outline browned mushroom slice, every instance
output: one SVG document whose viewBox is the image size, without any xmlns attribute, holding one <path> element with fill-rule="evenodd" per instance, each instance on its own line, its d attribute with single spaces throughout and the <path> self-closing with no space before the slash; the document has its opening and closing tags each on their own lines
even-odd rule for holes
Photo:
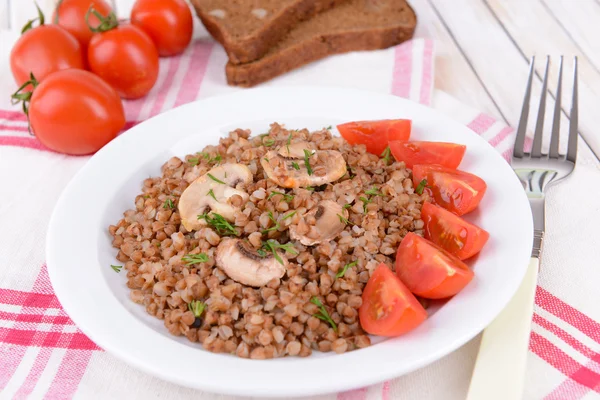
<svg viewBox="0 0 600 400">
<path fill-rule="evenodd" d="M 207 223 L 203 220 L 199 220 L 198 215 L 211 211 L 221 215 L 226 219 L 230 221 L 234 221 L 236 212 L 240 210 L 228 202 L 228 199 L 235 195 L 239 195 L 243 200 L 247 200 L 249 196 L 246 192 L 233 188 L 240 182 L 247 183 L 252 182 L 253 178 L 252 174 L 248 167 L 242 164 L 229 163 L 218 167 L 213 168 L 204 175 L 198 178 L 188 186 L 179 200 L 178 209 L 184 226 L 188 231 L 197 230 Z"/>
<path fill-rule="evenodd" d="M 347 173 L 346 163 L 341 153 L 334 150 L 313 150 L 308 142 L 299 142 L 288 145 L 285 145 L 277 150 L 273 150 L 269 152 L 260 160 L 267 176 L 277 184 L 282 187 L 289 188 L 317 186 L 336 181 Z"/>
<path fill-rule="evenodd" d="M 336 237 L 344 230 L 348 216 L 348 212 L 336 202 L 329 200 L 322 200 L 313 208 L 306 213 L 298 225 L 294 226 L 290 226 L 290 237 L 294 240 L 299 240 L 303 245 L 309 246 L 332 240 Z M 312 222 L 314 217 L 314 225 Z"/>
<path fill-rule="evenodd" d="M 280 279 L 285 273 L 288 262 L 284 253 L 277 252 L 283 263 L 281 263 L 274 257 L 272 253 L 267 253 L 264 257 L 258 254 L 256 250 L 248 243 L 240 239 L 236 239 L 226 238 L 221 241 L 217 249 L 216 256 L 216 263 L 231 279 L 242 284 L 255 287 L 260 287 L 265 285 L 273 279 Z"/>
</svg>

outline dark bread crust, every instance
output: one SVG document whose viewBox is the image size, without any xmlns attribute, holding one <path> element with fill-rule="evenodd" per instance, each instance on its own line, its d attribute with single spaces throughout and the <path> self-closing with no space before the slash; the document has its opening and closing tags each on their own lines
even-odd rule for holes
<svg viewBox="0 0 600 400">
<path fill-rule="evenodd" d="M 336 32 L 318 34 L 250 63 L 236 65 L 230 62 L 226 66 L 226 76 L 229 84 L 245 87 L 251 87 L 266 81 L 309 63 L 326 57 L 330 55 L 354 51 L 382 49 L 396 45 L 412 38 L 415 30 L 417 21 L 415 13 L 407 4 L 407 11 L 412 14 L 409 23 L 402 23 L 395 27 L 340 31 Z"/>
<path fill-rule="evenodd" d="M 208 31 L 218 42 L 222 44 L 229 58 L 229 62 L 233 64 L 247 63 L 261 58 L 274 45 L 299 23 L 323 11 L 332 8 L 348 0 L 298 0 L 292 5 L 281 10 L 260 29 L 244 37 L 239 38 L 233 37 L 221 23 L 219 19 L 209 14 L 207 10 L 202 9 L 201 0 L 190 0 L 198 16 Z"/>
</svg>

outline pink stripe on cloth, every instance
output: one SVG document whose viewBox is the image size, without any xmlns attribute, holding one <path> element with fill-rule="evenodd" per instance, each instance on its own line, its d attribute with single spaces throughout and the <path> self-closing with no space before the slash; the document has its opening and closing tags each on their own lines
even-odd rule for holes
<svg viewBox="0 0 600 400">
<path fill-rule="evenodd" d="M 50 149 L 45 146 L 37 139 L 33 137 L 9 136 L 0 136 L 0 146 L 9 146 L 27 148 L 46 151 L 56 153 Z"/>
<path fill-rule="evenodd" d="M 391 387 L 390 381 L 385 381 L 383 384 L 381 396 L 382 398 L 382 400 L 390 400 L 390 385 Z"/>
<path fill-rule="evenodd" d="M 495 147 L 499 144 L 508 136 L 515 131 L 514 130 L 511 126 L 507 126 L 501 130 L 496 136 L 489 140 L 490 146 L 491 144 L 494 148 Z"/>
<path fill-rule="evenodd" d="M 67 350 L 56 375 L 45 397 L 49 399 L 68 399 L 72 398 L 77 389 L 86 370 L 92 355 L 92 351 L 86 350 Z"/>
<path fill-rule="evenodd" d="M 39 379 L 47 365 L 49 359 L 50 359 L 53 350 L 49 348 L 42 348 L 37 356 L 35 361 L 28 375 L 17 392 L 14 397 L 16 399 L 26 399 L 34 389 Z"/>
<path fill-rule="evenodd" d="M 420 96 L 420 100 L 419 101 L 421 104 L 430 105 L 431 101 L 431 97 L 433 86 L 433 60 L 434 48 L 432 40 L 425 40 L 424 51 L 422 58 L 422 70 L 423 68 L 422 76 Z"/>
<path fill-rule="evenodd" d="M 600 375 L 592 370 L 582 365 L 564 352 L 546 338 L 532 331 L 530 339 L 530 350 L 553 367 L 574 381 L 589 388 L 590 389 L 600 393 Z"/>
<path fill-rule="evenodd" d="M 28 127 L 24 126 L 9 125 L 0 123 L 0 131 L 4 131 L 23 132 L 27 132 L 29 131 Z"/>
<path fill-rule="evenodd" d="M 337 396 L 337 400 L 365 400 L 367 395 L 367 388 L 359 388 L 361 389 L 357 389 L 345 392 L 339 393 Z"/>
<path fill-rule="evenodd" d="M 469 128 L 479 135 L 481 135 L 487 131 L 496 121 L 494 118 L 484 113 L 479 113 L 474 120 L 470 122 L 467 126 Z"/>
<path fill-rule="evenodd" d="M 392 86 L 391 93 L 404 98 L 410 98 L 412 67 L 412 41 L 408 41 L 400 45 L 395 48 L 394 66 L 393 71 Z"/>
<path fill-rule="evenodd" d="M 172 86 L 174 79 L 176 73 L 179 69 L 181 58 L 182 56 L 175 58 L 171 60 L 167 74 L 167 76 L 163 83 L 161 88 L 158 93 L 150 112 L 150 117 L 151 117 L 160 113 L 162 109 L 167 96 L 173 90 Z"/>
<path fill-rule="evenodd" d="M 581 342 L 558 326 L 540 316 L 539 314 L 534 314 L 533 318 L 533 322 L 537 324 L 558 337 L 568 344 L 573 348 L 591 360 L 594 361 L 600 362 L 600 353 L 596 352 Z"/>
<path fill-rule="evenodd" d="M 5 388 L 20 364 L 28 347 L 16 345 L 7 345 L 0 343 L 0 394 L 4 388 Z"/>
<path fill-rule="evenodd" d="M 184 76 L 182 83 L 175 102 L 174 107 L 193 101 L 197 98 L 208 64 L 214 46 L 214 42 L 196 41 L 194 45 L 190 63 L 189 64 L 188 69 Z"/>
<path fill-rule="evenodd" d="M 14 121 L 27 122 L 27 118 L 23 112 L 22 111 L 4 110 L 0 110 L 0 119 L 11 121 Z"/>
<path fill-rule="evenodd" d="M 578 400 L 584 397 L 590 390 L 589 388 L 574 381 L 570 379 L 566 379 L 557 387 L 549 394 L 542 400 Z"/>
<path fill-rule="evenodd" d="M 1 331 L 12 331 L 19 330 L 22 326 L 22 322 L 15 322 L 11 328 L 0 328 L 0 367 L 0 393 L 14 374 L 18 366 L 21 362 L 27 350 L 26 346 L 20 345 L 21 335 L 13 335 L 15 341 L 3 340 L 12 337 Z M 45 264 L 40 270 L 31 290 L 42 292 L 52 291 Z M 15 303 L 22 306 L 21 313 L 32 313 L 31 306 L 40 304 L 39 299 L 35 296 L 20 296 L 21 302 Z M 12 295 L 23 292 L 5 289 L 0 289 L 0 302 L 7 304 L 14 304 L 6 301 L 4 294 L 8 293 Z M 49 304 L 52 302 L 49 301 L 41 304 Z M 39 295 L 44 297 L 44 294 Z"/>
<path fill-rule="evenodd" d="M 538 285 L 535 297 L 535 301 L 537 305 L 574 327 L 595 341 L 600 344 L 600 323 L 595 321 L 580 311 L 571 306 Z"/>
</svg>

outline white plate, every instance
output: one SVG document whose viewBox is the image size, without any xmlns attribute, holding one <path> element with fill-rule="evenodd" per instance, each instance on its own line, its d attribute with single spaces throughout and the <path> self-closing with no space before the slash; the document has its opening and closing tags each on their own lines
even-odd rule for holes
<svg viewBox="0 0 600 400">
<path fill-rule="evenodd" d="M 140 369 L 169 381 L 213 392 L 260 397 L 313 395 L 362 387 L 407 373 L 434 361 L 456 349 L 480 332 L 501 310 L 516 291 L 527 267 L 532 246 L 532 221 L 529 206 L 522 187 L 510 167 L 490 145 L 464 126 L 428 108 L 394 96 L 349 89 L 295 88 L 243 90 L 232 95 L 211 98 L 182 106 L 138 125 L 109 144 L 90 159 L 63 192 L 50 221 L 47 244 L 47 260 L 51 282 L 62 305 L 78 327 L 102 348 Z M 116 262 L 107 227 L 121 219 L 123 211 L 131 208 L 144 178 L 160 175 L 160 166 L 173 155 L 182 156 L 199 150 L 235 128 L 251 128 L 254 134 L 265 132 L 271 122 L 285 123 L 287 127 L 316 129 L 352 120 L 408 117 L 413 120 L 412 139 L 455 142 L 467 145 L 467 152 L 460 168 L 477 174 L 487 182 L 488 190 L 477 210 L 467 218 L 490 232 L 490 240 L 473 264 L 476 277 L 464 290 L 435 312 L 417 329 L 401 337 L 381 341 L 371 347 L 338 355 L 334 353 L 315 353 L 307 358 L 288 358 L 258 361 L 204 351 L 199 345 L 170 335 L 161 321 L 146 314 L 144 308 L 129 301 L 125 273 L 117 274 L 109 267 Z"/>
</svg>

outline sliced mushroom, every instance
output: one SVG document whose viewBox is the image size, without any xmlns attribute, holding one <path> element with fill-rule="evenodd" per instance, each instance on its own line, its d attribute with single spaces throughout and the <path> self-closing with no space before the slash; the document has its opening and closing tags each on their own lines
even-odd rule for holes
<svg viewBox="0 0 600 400">
<path fill-rule="evenodd" d="M 288 262 L 284 254 L 277 252 L 284 264 L 280 263 L 271 252 L 264 256 L 259 255 L 255 249 L 246 241 L 239 239 L 226 238 L 221 241 L 217 249 L 216 256 L 216 263 L 231 279 L 242 284 L 255 287 L 260 287 L 265 285 L 273 279 L 280 279 L 285 273 Z"/>
<path fill-rule="evenodd" d="M 348 212 L 336 202 L 329 200 L 322 200 L 313 208 L 306 213 L 300 223 L 295 226 L 290 226 L 290 238 L 300 241 L 303 245 L 310 246 L 332 240 L 344 230 L 348 216 Z M 308 222 L 314 217 L 314 225 Z"/>
<path fill-rule="evenodd" d="M 178 208 L 184 227 L 189 231 L 197 230 L 207 223 L 203 220 L 199 220 L 198 216 L 210 210 L 215 213 L 219 214 L 229 221 L 234 221 L 236 212 L 240 209 L 229 203 L 228 199 L 235 195 L 239 195 L 245 202 L 250 196 L 245 192 L 234 188 L 241 182 L 248 183 L 252 182 L 253 178 L 251 171 L 245 165 L 232 163 L 228 163 L 214 168 L 198 178 L 190 184 L 183 193 L 179 201 Z"/>
<path fill-rule="evenodd" d="M 313 150 L 308 142 L 299 142 L 288 145 L 285 145 L 278 149 L 270 151 L 261 159 L 261 163 L 268 177 L 281 187 L 289 188 L 317 186 L 336 181 L 347 173 L 346 163 L 341 153 L 334 150 Z M 306 162 L 305 151 L 309 152 L 308 163 L 310 167 L 311 171 L 307 167 Z"/>
</svg>

